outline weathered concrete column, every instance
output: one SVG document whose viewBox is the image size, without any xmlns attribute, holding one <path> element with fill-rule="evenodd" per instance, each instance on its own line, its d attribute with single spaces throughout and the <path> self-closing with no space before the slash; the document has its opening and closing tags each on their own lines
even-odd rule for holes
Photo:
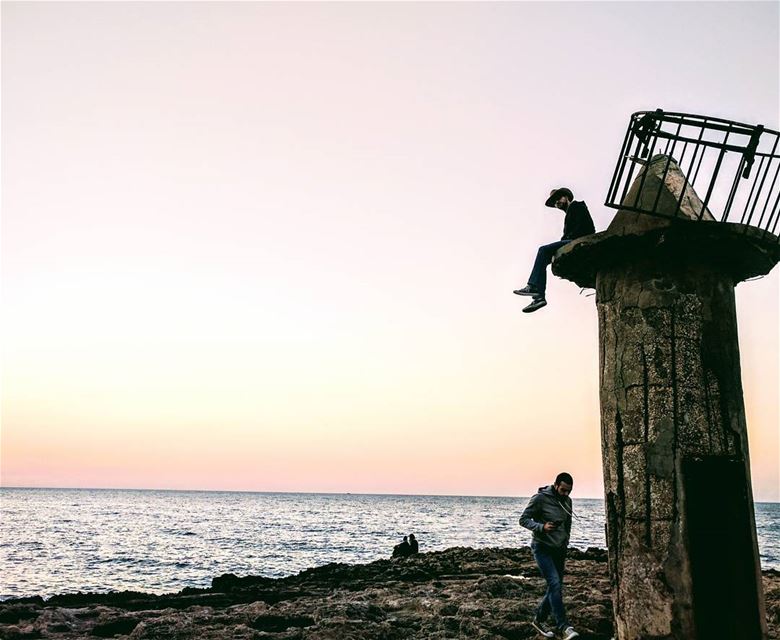
<svg viewBox="0 0 780 640">
<path fill-rule="evenodd" d="M 608 542 L 617 640 L 708 640 L 718 638 L 761 640 L 767 635 L 750 479 L 748 444 L 740 371 L 734 293 L 736 282 L 771 270 L 780 256 L 777 248 L 758 241 L 753 229 L 734 224 L 661 219 L 620 210 L 607 231 L 573 242 L 557 255 L 552 271 L 583 286 L 595 287 L 599 319 L 601 424 Z M 680 195 L 686 184 L 675 164 L 670 180 L 657 186 L 674 207 L 679 200 L 698 200 L 694 193 Z"/>
</svg>

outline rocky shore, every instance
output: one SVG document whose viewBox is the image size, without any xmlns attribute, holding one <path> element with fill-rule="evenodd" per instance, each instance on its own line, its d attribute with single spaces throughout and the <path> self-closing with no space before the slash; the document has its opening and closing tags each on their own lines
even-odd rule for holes
<svg viewBox="0 0 780 640">
<path fill-rule="evenodd" d="M 0 639 L 54 638 L 59 639 L 114 637 L 163 640 L 252 639 L 295 640 L 379 640 L 469 638 L 508 640 L 538 637 L 528 623 L 546 586 L 538 575 L 529 547 L 516 549 L 484 549 L 456 548 L 400 559 L 382 560 L 363 565 L 330 564 L 280 579 L 227 574 L 213 579 L 210 589 L 185 589 L 175 594 L 153 595 L 136 592 L 57 595 L 46 600 L 36 597 L 0 602 Z M 572 549 L 567 565 L 566 596 L 570 617 L 584 640 L 609 640 L 612 635 L 611 607 L 605 550 L 593 549 L 584 552 Z M 780 572 L 769 570 L 763 574 L 771 639 L 780 639 Z"/>
</svg>

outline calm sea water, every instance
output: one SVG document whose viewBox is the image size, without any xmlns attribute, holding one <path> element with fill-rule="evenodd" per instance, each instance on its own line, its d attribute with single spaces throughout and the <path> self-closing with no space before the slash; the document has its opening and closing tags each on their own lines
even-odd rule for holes
<svg viewBox="0 0 780 640">
<path fill-rule="evenodd" d="M 527 498 L 247 493 L 62 489 L 0 489 L 0 598 L 82 591 L 137 590 L 156 593 L 177 591 L 186 586 L 209 587 L 211 578 L 226 572 L 280 577 L 330 562 L 360 563 L 388 557 L 393 547 L 406 533 L 415 533 L 423 552 L 458 546 L 487 547 L 514 547 L 528 544 L 530 534 L 518 526 L 518 518 Z M 605 546 L 603 500 L 573 499 L 575 511 L 579 515 L 572 532 L 573 547 Z M 757 527 L 763 568 L 780 568 L 780 503 L 756 504 Z"/>
</svg>

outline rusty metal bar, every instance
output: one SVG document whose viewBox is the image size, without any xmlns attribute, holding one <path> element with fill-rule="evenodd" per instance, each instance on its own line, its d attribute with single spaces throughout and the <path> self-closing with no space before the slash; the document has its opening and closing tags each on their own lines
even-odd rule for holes
<svg viewBox="0 0 780 640">
<path fill-rule="evenodd" d="M 778 168 L 775 173 L 772 183 L 767 194 L 767 198 L 757 225 L 760 228 L 773 191 L 777 182 L 778 175 L 780 172 L 780 159 L 778 162 Z M 770 158 L 765 172 L 764 181 L 771 167 L 772 161 Z M 776 137 L 772 153 L 774 153 L 778 145 L 780 137 Z"/>
<path fill-rule="evenodd" d="M 753 198 L 754 193 L 757 185 L 757 178 L 755 178 L 752 183 L 752 187 L 747 200 L 745 206 L 740 222 L 744 224 L 749 224 L 749 218 L 746 223 L 745 219 L 748 214 L 748 210 L 750 207 L 750 203 Z M 763 157 L 759 164 L 759 174 L 763 164 Z"/>
<path fill-rule="evenodd" d="M 625 199 L 633 176 L 635 161 L 631 160 L 631 165 L 621 196 L 621 202 Z M 642 143 L 637 137 L 637 144 L 634 157 L 638 158 L 640 150 Z"/>
<path fill-rule="evenodd" d="M 771 220 L 775 218 L 776 211 L 778 214 L 773 226 L 772 225 L 771 233 L 774 234 L 778 224 L 778 221 L 780 221 L 780 209 L 778 209 L 778 204 L 780 204 L 780 192 L 779 192 L 772 209 L 769 220 L 767 224 L 767 230 L 769 230 L 769 225 L 771 222 Z"/>
<path fill-rule="evenodd" d="M 722 149 L 719 155 L 709 186 L 705 199 L 702 205 L 702 208 L 697 219 L 701 220 L 708 206 L 715 184 L 717 177 L 723 158 L 726 154 L 726 150 Z"/>
<path fill-rule="evenodd" d="M 645 145 L 645 152 L 647 155 L 647 162 L 644 169 L 638 190 L 636 196 L 634 204 L 635 206 L 639 201 L 639 199 L 642 193 L 649 169 L 652 162 L 654 152 L 656 143 L 658 139 L 657 137 L 653 137 L 652 144 L 649 150 L 649 154 L 647 154 L 648 150 L 647 145 Z"/>
<path fill-rule="evenodd" d="M 705 155 L 709 148 L 705 146 L 702 152 L 693 178 L 691 181 L 692 185 L 696 182 L 703 159 Z"/>
<path fill-rule="evenodd" d="M 615 197 L 626 163 L 626 155 L 630 147 L 631 130 L 629 126 L 626 132 L 620 154 L 617 161 L 610 189 L 605 204 L 606 205 Z"/>
<path fill-rule="evenodd" d="M 671 153 L 668 153 L 669 149 L 669 143 L 667 143 L 666 152 L 667 158 L 665 167 L 653 206 L 652 212 L 657 213 L 657 208 L 661 193 L 661 187 L 665 184 L 675 147 L 678 139 L 674 139 L 671 149 Z M 677 135 L 681 131 L 682 122 L 677 126 Z M 683 193 L 686 191 L 683 188 Z"/>
<path fill-rule="evenodd" d="M 766 213 L 767 208 L 771 199 L 771 196 L 778 178 L 778 174 L 780 174 L 780 162 L 778 162 L 778 167 L 775 173 L 772 184 L 768 193 L 766 202 L 762 210 L 761 216 L 757 225 L 760 228 L 763 222 L 764 217 Z M 767 220 L 767 225 L 769 224 L 770 220 Z"/>
<path fill-rule="evenodd" d="M 749 226 L 751 221 L 757 205 L 767 177 L 769 169 L 771 165 L 771 160 L 767 164 L 757 193 L 755 199 L 755 200 L 748 219 L 747 223 Z M 761 168 L 763 164 L 763 157 L 759 164 L 759 168 L 756 174 L 755 181 L 759 181 L 758 180 L 759 175 L 761 175 Z M 767 194 L 767 198 L 771 197 L 771 193 Z"/>
<path fill-rule="evenodd" d="M 741 175 L 745 161 L 744 155 L 740 160 L 740 165 L 735 175 L 728 199 L 726 203 L 721 221 L 725 221 L 727 218 L 731 208 L 738 187 L 741 180 Z"/>
</svg>

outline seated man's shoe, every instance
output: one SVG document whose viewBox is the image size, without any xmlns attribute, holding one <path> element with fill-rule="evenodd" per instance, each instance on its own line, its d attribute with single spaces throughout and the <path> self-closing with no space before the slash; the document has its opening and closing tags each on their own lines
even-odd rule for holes
<svg viewBox="0 0 780 640">
<path fill-rule="evenodd" d="M 570 625 L 561 631 L 561 636 L 562 640 L 571 640 L 575 638 L 579 637 L 579 633 L 577 633 Z"/>
<path fill-rule="evenodd" d="M 520 289 L 512 291 L 514 294 L 522 296 L 529 296 L 538 297 L 541 295 L 538 289 L 530 285 L 528 285 Z"/>
<path fill-rule="evenodd" d="M 542 636 L 548 638 L 553 638 L 555 634 L 542 622 L 541 622 L 535 618 L 531 623 L 531 626 Z"/>
<path fill-rule="evenodd" d="M 545 298 L 534 298 L 532 302 L 521 310 L 525 313 L 530 313 L 535 311 L 547 305 L 547 302 Z"/>
</svg>

